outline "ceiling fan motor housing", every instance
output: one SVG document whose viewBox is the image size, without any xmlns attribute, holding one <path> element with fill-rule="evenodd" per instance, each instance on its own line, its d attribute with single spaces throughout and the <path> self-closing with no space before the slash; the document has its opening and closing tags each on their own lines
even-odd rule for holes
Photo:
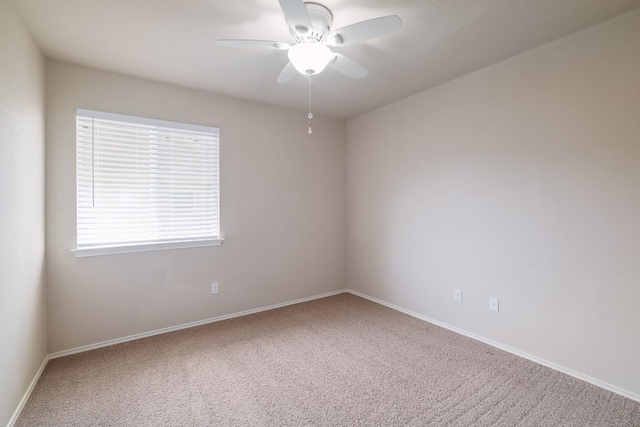
<svg viewBox="0 0 640 427">
<path fill-rule="evenodd" d="M 296 27 L 293 36 L 297 44 L 308 42 L 325 42 L 330 30 L 333 20 L 333 16 L 330 10 L 321 4 L 310 2 L 306 2 L 304 3 L 312 23 L 312 28 Z"/>
</svg>

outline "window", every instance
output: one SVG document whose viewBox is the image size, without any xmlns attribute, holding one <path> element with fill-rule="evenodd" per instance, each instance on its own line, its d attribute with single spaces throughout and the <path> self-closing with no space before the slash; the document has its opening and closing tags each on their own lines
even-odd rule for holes
<svg viewBox="0 0 640 427">
<path fill-rule="evenodd" d="M 220 236 L 219 191 L 219 132 L 217 128 L 171 122 L 78 109 L 76 117 L 77 167 L 77 248 L 73 252 L 77 257 L 186 247 L 219 245 L 222 241 Z"/>
</svg>

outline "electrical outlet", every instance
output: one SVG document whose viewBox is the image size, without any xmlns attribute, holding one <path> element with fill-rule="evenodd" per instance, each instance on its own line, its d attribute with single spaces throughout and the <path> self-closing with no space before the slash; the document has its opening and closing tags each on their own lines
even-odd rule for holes
<svg viewBox="0 0 640 427">
<path fill-rule="evenodd" d="M 462 303 L 462 292 L 463 291 L 455 289 L 457 290 L 454 290 L 454 301 L 457 303 Z"/>
<path fill-rule="evenodd" d="M 489 308 L 490 310 L 495 312 L 499 312 L 499 299 L 494 297 L 490 297 L 489 302 Z"/>
<path fill-rule="evenodd" d="M 211 284 L 211 294 L 218 294 L 219 286 L 218 282 L 215 282 Z"/>
</svg>

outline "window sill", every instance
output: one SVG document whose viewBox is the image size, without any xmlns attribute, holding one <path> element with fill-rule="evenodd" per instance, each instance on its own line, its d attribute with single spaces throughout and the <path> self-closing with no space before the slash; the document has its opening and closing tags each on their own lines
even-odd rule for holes
<svg viewBox="0 0 640 427">
<path fill-rule="evenodd" d="M 179 241 L 171 242 L 124 245 L 112 246 L 99 246 L 73 249 L 71 251 L 76 258 L 109 255 L 142 252 L 166 250 L 201 247 L 217 246 L 221 245 L 224 240 L 223 238 L 216 239 Z"/>
</svg>

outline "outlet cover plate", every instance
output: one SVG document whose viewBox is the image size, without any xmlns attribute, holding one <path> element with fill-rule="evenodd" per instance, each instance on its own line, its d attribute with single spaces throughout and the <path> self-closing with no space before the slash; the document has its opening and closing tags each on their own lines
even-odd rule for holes
<svg viewBox="0 0 640 427">
<path fill-rule="evenodd" d="M 494 297 L 490 297 L 489 302 L 489 308 L 490 310 L 495 312 L 499 312 L 499 299 Z"/>
<path fill-rule="evenodd" d="M 211 294 L 218 294 L 219 286 L 218 282 L 215 282 L 211 284 Z"/>
<path fill-rule="evenodd" d="M 463 291 L 455 289 L 457 290 L 454 290 L 454 301 L 457 303 L 462 303 L 462 292 Z"/>
</svg>

